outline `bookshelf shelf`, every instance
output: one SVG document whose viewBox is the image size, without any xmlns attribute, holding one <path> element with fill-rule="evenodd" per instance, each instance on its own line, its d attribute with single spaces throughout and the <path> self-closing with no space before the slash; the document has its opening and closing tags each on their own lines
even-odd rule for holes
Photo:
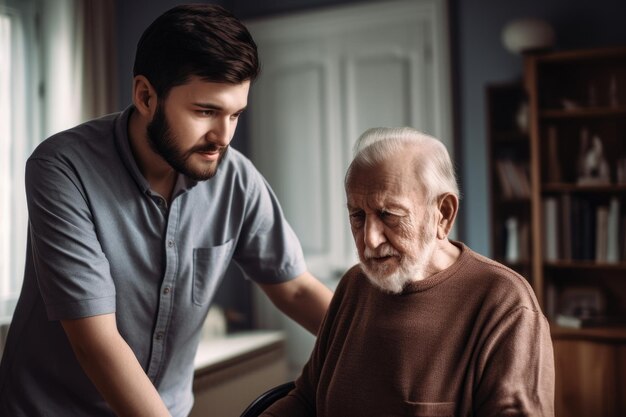
<svg viewBox="0 0 626 417">
<path fill-rule="evenodd" d="M 594 193 L 603 194 L 626 193 L 626 184 L 593 185 L 579 185 L 572 183 L 548 183 L 542 185 L 542 191 L 546 193 L 560 193 L 562 192 L 582 194 Z"/>
<path fill-rule="evenodd" d="M 567 110 L 561 109 L 552 109 L 542 110 L 539 116 L 543 119 L 569 119 L 592 118 L 613 118 L 611 117 L 621 118 L 626 116 L 626 107 L 610 108 L 599 107 L 595 108 L 584 108 Z"/>
<path fill-rule="evenodd" d="M 544 267 L 555 270 L 569 270 L 574 269 L 579 270 L 602 271 L 621 271 L 626 272 L 626 262 L 620 262 L 614 263 L 591 261 L 554 261 L 550 262 L 544 262 Z M 619 278 L 626 280 L 626 275 Z"/>
<path fill-rule="evenodd" d="M 556 323 L 550 323 L 553 338 L 560 339 L 571 339 L 575 340 L 584 339 L 590 339 L 598 341 L 616 341 L 622 343 L 626 343 L 626 326 L 602 327 L 581 328 L 581 329 L 562 327 L 555 324 Z"/>
<path fill-rule="evenodd" d="M 626 47 L 525 55 L 523 81 L 488 85 L 486 89 L 488 152 L 490 178 L 491 242 L 493 257 L 526 277 L 533 287 L 543 311 L 551 322 L 557 381 L 555 404 L 556 415 L 585 416 L 585 410 L 596 410 L 596 398 L 602 398 L 608 417 L 626 416 L 626 402 L 617 401 L 618 393 L 626 392 L 626 325 L 606 325 L 626 322 Z M 583 321 L 603 325 L 577 328 L 562 327 L 556 324 L 557 316 L 562 324 L 579 325 L 584 314 L 591 314 L 595 319 Z M 514 245 L 525 253 L 509 254 L 511 229 L 517 240 Z M 597 371 L 598 366 L 607 372 L 616 372 L 607 386 L 604 374 Z M 596 378 L 582 389 L 579 381 Z M 528 111 L 520 119 L 528 124 L 519 125 L 521 108 Z"/>
</svg>

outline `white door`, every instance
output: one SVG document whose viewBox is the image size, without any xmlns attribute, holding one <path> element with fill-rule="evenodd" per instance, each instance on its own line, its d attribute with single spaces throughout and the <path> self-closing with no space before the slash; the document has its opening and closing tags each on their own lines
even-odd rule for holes
<svg viewBox="0 0 626 417">
<path fill-rule="evenodd" d="M 309 269 L 314 275 L 328 282 L 357 261 L 349 228 L 343 188 L 344 173 L 351 159 L 352 144 L 366 128 L 377 126 L 412 126 L 440 138 L 452 154 L 452 122 L 450 100 L 446 0 L 404 0 L 365 4 L 246 22 L 258 46 L 262 65 L 261 75 L 252 88 L 250 98 L 250 152 L 252 160 L 274 189 L 289 221 L 301 241 Z"/>
</svg>

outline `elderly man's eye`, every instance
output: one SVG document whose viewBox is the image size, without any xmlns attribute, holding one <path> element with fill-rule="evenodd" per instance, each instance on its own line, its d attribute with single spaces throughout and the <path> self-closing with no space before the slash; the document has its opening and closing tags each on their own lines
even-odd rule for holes
<svg viewBox="0 0 626 417">
<path fill-rule="evenodd" d="M 361 212 L 354 212 L 356 213 L 351 213 L 349 216 L 350 223 L 352 227 L 359 227 L 363 224 L 364 220 L 364 214 Z"/>
<path fill-rule="evenodd" d="M 380 219 L 386 224 L 389 225 L 394 225 L 398 223 L 401 217 L 396 214 L 386 211 L 382 210 L 379 214 Z"/>
</svg>

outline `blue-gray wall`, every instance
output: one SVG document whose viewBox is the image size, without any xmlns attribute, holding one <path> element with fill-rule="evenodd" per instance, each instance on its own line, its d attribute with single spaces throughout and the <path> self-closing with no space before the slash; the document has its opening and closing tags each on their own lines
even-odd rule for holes
<svg viewBox="0 0 626 417">
<path fill-rule="evenodd" d="M 491 0 L 450 0 L 449 6 L 451 18 L 453 79 L 454 77 L 457 144 L 456 154 L 463 196 L 459 222 L 459 236 L 478 252 L 489 255 L 489 222 L 486 162 L 486 143 L 484 90 L 487 83 L 512 80 L 522 75 L 522 58 L 509 53 L 503 48 L 500 38 L 502 28 L 510 20 L 522 17 L 538 17 L 549 21 L 555 29 L 558 49 L 572 49 L 621 44 L 626 46 L 626 0 L 527 0 L 523 1 Z M 131 74 L 135 45 L 144 28 L 160 13 L 182 2 L 173 0 L 117 0 L 118 31 L 118 59 L 120 108 L 129 104 L 132 78 Z M 240 18 L 247 19 L 326 6 L 377 0 L 223 0 L 218 2 L 231 10 Z M 245 125 L 235 138 L 235 145 L 246 152 Z"/>
</svg>

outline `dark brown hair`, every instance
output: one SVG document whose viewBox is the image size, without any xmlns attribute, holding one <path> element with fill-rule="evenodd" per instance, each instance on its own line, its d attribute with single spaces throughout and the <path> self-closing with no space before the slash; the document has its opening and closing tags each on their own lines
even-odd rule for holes
<svg viewBox="0 0 626 417">
<path fill-rule="evenodd" d="M 149 80 L 159 97 L 165 98 L 172 87 L 184 84 L 193 76 L 197 76 L 207 81 L 237 84 L 247 80 L 254 81 L 260 71 L 256 44 L 246 27 L 228 11 L 217 5 L 196 4 L 198 5 L 180 5 L 169 10 L 157 18 L 144 32 L 138 43 L 133 71 L 134 76 L 143 75 Z"/>
</svg>

